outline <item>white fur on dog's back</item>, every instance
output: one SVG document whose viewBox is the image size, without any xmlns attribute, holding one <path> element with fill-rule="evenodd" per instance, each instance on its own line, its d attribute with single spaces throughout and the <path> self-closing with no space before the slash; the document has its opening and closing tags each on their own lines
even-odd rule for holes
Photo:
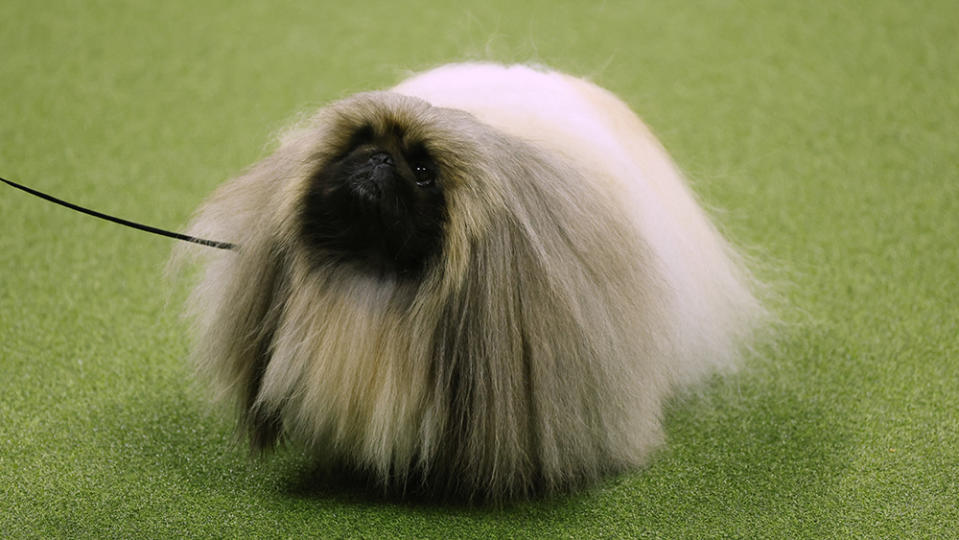
<svg viewBox="0 0 959 540">
<path fill-rule="evenodd" d="M 763 309 L 753 295 L 751 277 L 738 261 L 738 257 L 708 219 L 665 150 L 629 107 L 609 92 L 589 82 L 560 73 L 519 65 L 511 66 L 479 63 L 447 65 L 408 79 L 393 89 L 397 93 L 418 97 L 436 106 L 464 110 L 499 130 L 565 156 L 569 163 L 575 163 L 584 177 L 625 198 L 639 233 L 661 265 L 662 277 L 673 297 L 668 310 L 673 320 L 658 323 L 673 344 L 676 356 L 668 370 L 676 383 L 689 384 L 713 370 L 732 367 Z"/>
</svg>

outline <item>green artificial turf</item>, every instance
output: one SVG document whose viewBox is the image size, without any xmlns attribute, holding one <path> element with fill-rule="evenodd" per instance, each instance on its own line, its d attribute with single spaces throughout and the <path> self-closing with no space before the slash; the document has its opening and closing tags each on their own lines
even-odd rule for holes
<svg viewBox="0 0 959 540">
<path fill-rule="evenodd" d="M 198 203 L 218 184 L 268 152 L 271 135 L 301 112 L 356 91 L 387 87 L 411 70 L 460 59 L 539 62 L 591 78 L 622 96 L 653 127 L 735 242 L 747 248 L 778 295 L 779 333 L 738 375 L 709 383 L 700 396 L 673 403 L 666 420 L 669 442 L 646 469 L 617 477 L 580 494 L 492 509 L 385 500 L 346 486 L 312 481 L 302 457 L 287 452 L 257 463 L 233 442 L 229 418 L 209 407 L 188 366 L 186 328 L 177 315 L 182 294 L 161 277 L 172 241 L 93 220 L 0 185 L 0 537 L 124 537 L 237 536 L 410 537 L 945 537 L 959 530 L 959 185 L 959 8 L 954 1 L 765 2 L 761 0 L 676 2 L 488 2 L 481 4 L 365 2 L 48 2 L 0 1 L 0 174 L 100 210 L 160 226 L 180 229 Z"/>
</svg>

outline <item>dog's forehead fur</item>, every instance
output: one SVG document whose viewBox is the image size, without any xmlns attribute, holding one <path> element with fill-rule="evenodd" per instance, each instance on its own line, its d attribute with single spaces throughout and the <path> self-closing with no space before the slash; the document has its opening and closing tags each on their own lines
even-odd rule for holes
<svg viewBox="0 0 959 540">
<path fill-rule="evenodd" d="M 421 145 L 451 181 L 460 179 L 467 165 L 474 167 L 483 153 L 484 143 L 496 135 L 489 133 L 490 128 L 479 122 L 471 114 L 458 110 L 432 106 L 421 99 L 390 92 L 381 91 L 361 93 L 333 104 L 318 113 L 313 124 L 322 133 L 316 140 L 315 152 L 324 162 L 350 149 L 360 133 L 367 132 L 374 137 L 393 137 L 405 150 Z"/>
</svg>

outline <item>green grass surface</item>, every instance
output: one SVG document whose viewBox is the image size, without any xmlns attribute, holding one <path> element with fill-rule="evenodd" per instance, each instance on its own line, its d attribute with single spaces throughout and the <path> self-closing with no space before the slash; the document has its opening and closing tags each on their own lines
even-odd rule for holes
<svg viewBox="0 0 959 540">
<path fill-rule="evenodd" d="M 959 8 L 954 1 L 768 2 L 761 1 L 528 3 L 497 1 L 473 6 L 358 2 L 244 5 L 228 2 L 42 2 L 0 1 L 0 174 L 80 203 L 161 226 L 179 228 L 212 188 L 264 154 L 272 134 L 302 111 L 356 91 L 389 86 L 410 70 L 461 59 L 540 62 L 590 77 L 619 94 L 650 123 L 735 241 L 749 247 L 780 294 L 784 324 L 778 343 L 737 376 L 710 384 L 700 397 L 673 404 L 667 417 L 668 445 L 645 470 L 617 477 L 583 493 L 495 510 L 385 501 L 342 486 L 310 485 L 303 460 L 288 453 L 257 463 L 232 442 L 230 421 L 209 409 L 201 390 L 191 383 L 185 327 L 177 315 L 181 295 L 161 278 L 171 242 L 94 220 L 0 187 L 0 536 L 217 536 L 614 537 L 649 536 L 850 537 L 954 536 L 959 528 L 959 149 Z"/>
</svg>

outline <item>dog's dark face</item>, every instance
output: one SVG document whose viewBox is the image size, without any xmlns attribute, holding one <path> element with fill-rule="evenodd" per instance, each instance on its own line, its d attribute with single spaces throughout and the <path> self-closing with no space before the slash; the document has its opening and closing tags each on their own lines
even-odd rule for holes
<svg viewBox="0 0 959 540">
<path fill-rule="evenodd" d="M 367 124 L 355 130 L 341 153 L 329 161 L 312 179 L 301 209 L 302 234 L 307 244 L 315 250 L 320 264 L 344 262 L 358 263 L 361 268 L 377 273 L 390 273 L 403 277 L 414 277 L 423 270 L 427 261 L 441 250 L 443 228 L 446 221 L 446 205 L 439 170 L 423 141 L 410 136 L 399 126 L 374 127 Z"/>
</svg>

